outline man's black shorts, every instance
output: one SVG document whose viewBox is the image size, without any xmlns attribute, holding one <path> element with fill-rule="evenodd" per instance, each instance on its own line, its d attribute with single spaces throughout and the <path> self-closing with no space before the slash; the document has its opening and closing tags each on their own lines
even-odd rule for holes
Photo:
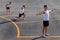
<svg viewBox="0 0 60 40">
<path fill-rule="evenodd" d="M 43 21 L 43 25 L 44 27 L 48 27 L 49 25 L 49 21 Z"/>
<path fill-rule="evenodd" d="M 10 7 L 6 7 L 6 9 L 10 9 Z"/>
<path fill-rule="evenodd" d="M 20 18 L 23 14 L 24 16 L 24 13 L 20 14 L 19 12 L 19 16 Z"/>
</svg>

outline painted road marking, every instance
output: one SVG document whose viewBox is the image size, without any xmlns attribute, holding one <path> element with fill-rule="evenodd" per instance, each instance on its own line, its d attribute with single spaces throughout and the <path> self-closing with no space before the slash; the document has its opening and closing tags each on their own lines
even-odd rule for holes
<svg viewBox="0 0 60 40">
<path fill-rule="evenodd" d="M 24 24 L 27 23 L 25 24 L 30 23 L 40 23 L 42 21 L 31 21 L 21 22 L 20 20 L 20 23 Z"/>
<path fill-rule="evenodd" d="M 17 38 L 20 38 L 20 30 L 17 24 L 10 19 L 3 16 L 0 16 L 0 18 L 2 18 L 12 22 L 13 26 L 14 24 L 17 30 Z"/>
<path fill-rule="evenodd" d="M 18 16 L 18 14 L 13 14 L 15 15 L 3 15 L 4 17 L 13 16 Z"/>
<path fill-rule="evenodd" d="M 35 38 L 40 37 L 41 39 L 41 36 L 22 36 L 19 38 Z M 48 36 L 45 38 L 60 38 L 60 36 Z"/>
<path fill-rule="evenodd" d="M 43 21 L 41 20 L 39 21 L 29 21 L 21 22 L 21 21 L 19 22 L 23 24 L 34 23 L 39 23 Z M 60 19 L 54 19 L 58 21 L 60 21 Z M 54 21 L 54 20 L 50 20 L 50 21 Z"/>
</svg>

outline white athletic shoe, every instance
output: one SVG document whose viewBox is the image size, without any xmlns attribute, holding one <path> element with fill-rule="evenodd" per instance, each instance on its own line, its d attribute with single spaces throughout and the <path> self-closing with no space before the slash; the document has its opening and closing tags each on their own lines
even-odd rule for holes
<svg viewBox="0 0 60 40">
<path fill-rule="evenodd" d="M 17 19 L 16 17 L 15 20 Z"/>
<path fill-rule="evenodd" d="M 42 34 L 41 37 L 45 38 L 47 36 L 44 34 Z"/>
<path fill-rule="evenodd" d="M 49 36 L 51 34 L 45 34 L 45 36 Z"/>
</svg>

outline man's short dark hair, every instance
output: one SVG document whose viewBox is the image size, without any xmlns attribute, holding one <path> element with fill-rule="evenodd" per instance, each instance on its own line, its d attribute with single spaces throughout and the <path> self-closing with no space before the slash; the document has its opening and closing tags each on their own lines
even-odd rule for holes
<svg viewBox="0 0 60 40">
<path fill-rule="evenodd" d="M 24 8 L 27 8 L 25 7 L 27 6 L 23 5 Z"/>
<path fill-rule="evenodd" d="M 12 2 L 9 2 L 10 5 Z"/>
<path fill-rule="evenodd" d="M 47 5 L 44 5 L 44 7 L 47 7 Z"/>
</svg>

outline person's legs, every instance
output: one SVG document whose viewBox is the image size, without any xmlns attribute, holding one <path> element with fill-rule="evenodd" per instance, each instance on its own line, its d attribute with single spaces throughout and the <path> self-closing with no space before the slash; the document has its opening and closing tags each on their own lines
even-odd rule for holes
<svg viewBox="0 0 60 40">
<path fill-rule="evenodd" d="M 23 15 L 19 13 L 19 14 L 20 15 L 15 18 L 19 18 Z"/>
<path fill-rule="evenodd" d="M 46 24 L 45 23 L 47 22 L 43 21 L 43 23 L 42 34 L 45 34 L 45 26 Z"/>
<path fill-rule="evenodd" d="M 6 9 L 6 13 L 8 13 L 8 9 Z"/>
<path fill-rule="evenodd" d="M 46 21 L 46 25 L 45 34 L 47 37 L 49 35 L 48 32 L 49 21 Z"/>
<path fill-rule="evenodd" d="M 22 16 L 23 14 L 23 19 L 22 20 L 26 19 L 25 18 L 25 14 L 23 12 Z"/>
<path fill-rule="evenodd" d="M 42 30 L 42 35 L 40 36 L 45 37 L 46 37 L 45 34 L 45 27 L 43 27 Z"/>
<path fill-rule="evenodd" d="M 51 34 L 48 34 L 48 25 L 45 29 L 45 36 L 49 36 Z"/>
<path fill-rule="evenodd" d="M 10 14 L 10 9 L 8 11 Z"/>
<path fill-rule="evenodd" d="M 45 36 L 45 32 L 47 32 L 46 29 L 46 27 L 43 27 L 42 30 L 42 36 L 46 37 Z"/>
<path fill-rule="evenodd" d="M 6 7 L 6 11 L 8 14 L 12 14 L 10 12 L 10 7 Z"/>
<path fill-rule="evenodd" d="M 43 21 L 43 23 L 42 34 L 43 37 L 48 36 L 47 34 L 48 30 L 49 21 Z"/>
<path fill-rule="evenodd" d="M 42 33 L 43 35 L 45 31 L 45 27 L 43 27 L 42 29 Z"/>
<path fill-rule="evenodd" d="M 9 8 L 8 10 L 8 14 L 11 14 L 11 12 Z"/>
<path fill-rule="evenodd" d="M 23 12 L 23 18 L 25 18 L 25 14 Z"/>
<path fill-rule="evenodd" d="M 45 27 L 45 34 L 47 34 L 48 28 L 49 27 Z"/>
<path fill-rule="evenodd" d="M 19 18 L 23 15 L 19 13 L 19 17 L 17 18 Z"/>
<path fill-rule="evenodd" d="M 48 27 L 43 27 L 42 32 L 42 34 L 47 34 Z"/>
</svg>

